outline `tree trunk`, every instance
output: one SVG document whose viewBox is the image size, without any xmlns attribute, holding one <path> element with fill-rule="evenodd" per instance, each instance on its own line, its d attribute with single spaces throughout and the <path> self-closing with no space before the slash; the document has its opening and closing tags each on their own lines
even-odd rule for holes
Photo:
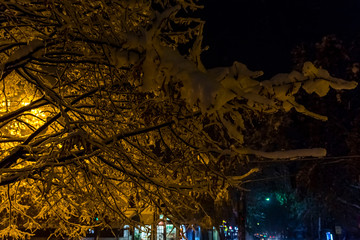
<svg viewBox="0 0 360 240">
<path fill-rule="evenodd" d="M 245 221 L 246 223 L 246 193 L 243 191 L 239 192 L 238 191 L 237 206 L 237 216 L 238 234 L 238 240 L 245 240 L 246 236 Z"/>
</svg>

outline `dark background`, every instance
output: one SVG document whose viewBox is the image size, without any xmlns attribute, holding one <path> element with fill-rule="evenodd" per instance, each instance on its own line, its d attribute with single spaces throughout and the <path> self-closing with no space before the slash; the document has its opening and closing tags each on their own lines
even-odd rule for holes
<svg viewBox="0 0 360 240">
<path fill-rule="evenodd" d="M 349 239 L 360 239 L 359 230 L 359 210 L 353 207 L 359 205 L 359 189 L 355 186 L 359 186 L 359 163 L 360 129 L 360 88 L 351 91 L 340 91 L 330 90 L 327 96 L 320 99 L 313 94 L 299 94 L 297 100 L 313 111 L 330 117 L 327 122 L 321 122 L 293 112 L 286 116 L 287 124 L 282 123 L 283 131 L 275 140 L 278 149 L 283 147 L 283 143 L 291 144 L 286 148 L 326 147 L 329 159 L 272 164 L 263 170 L 248 187 L 252 190 L 248 196 L 248 223 L 250 227 L 252 218 L 256 231 L 257 214 L 272 210 L 263 199 L 267 196 L 273 196 L 277 193 L 285 193 L 291 198 L 287 206 L 295 212 L 286 211 L 282 214 L 276 210 L 276 220 L 287 221 L 278 225 L 292 229 L 293 233 L 301 225 L 308 229 L 303 234 L 315 240 L 318 235 L 318 220 L 321 216 L 324 239 L 325 230 L 334 232 L 334 226 L 343 226 L 343 237 L 348 234 Z M 360 74 L 350 74 L 347 69 L 355 63 L 360 66 L 360 0 L 341 0 L 337 1 L 312 0 L 203 0 L 204 8 L 201 12 L 201 16 L 206 22 L 204 32 L 204 45 L 210 48 L 202 54 L 203 64 L 208 68 L 223 66 L 231 66 L 235 60 L 246 64 L 250 70 L 263 70 L 265 74 L 263 80 L 281 72 L 289 72 L 295 68 L 294 56 L 291 52 L 298 46 L 304 46 L 307 52 L 305 61 L 312 61 L 328 70 L 332 75 L 349 80 L 360 81 Z M 316 44 L 322 42 L 322 37 L 332 35 L 338 40 L 332 42 L 333 45 L 317 49 Z M 274 222 L 269 211 L 269 218 L 264 220 L 264 224 Z M 308 204 L 302 210 L 299 198 Z M 338 198 L 345 199 L 349 204 L 339 203 Z M 354 159 L 341 157 L 350 155 L 355 156 Z"/>
<path fill-rule="evenodd" d="M 347 41 L 357 36 L 360 31 L 360 1 L 356 0 L 327 1 L 323 0 L 204 0 L 204 8 L 200 13 L 206 21 L 204 44 L 210 46 L 209 50 L 203 53 L 202 60 L 207 68 L 222 66 L 230 66 L 235 60 L 246 64 L 250 70 L 264 70 L 266 78 L 280 72 L 288 72 L 292 69 L 291 50 L 297 45 L 303 43 L 315 43 L 320 41 L 324 35 L 334 34 L 339 38 Z"/>
</svg>

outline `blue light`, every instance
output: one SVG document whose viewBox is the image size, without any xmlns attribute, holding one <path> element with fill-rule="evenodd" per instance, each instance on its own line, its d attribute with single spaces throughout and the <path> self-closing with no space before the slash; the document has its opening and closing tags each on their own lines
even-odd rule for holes
<svg viewBox="0 0 360 240">
<path fill-rule="evenodd" d="M 326 232 L 326 237 L 327 239 L 325 240 L 333 240 L 333 236 L 330 232 Z"/>
</svg>

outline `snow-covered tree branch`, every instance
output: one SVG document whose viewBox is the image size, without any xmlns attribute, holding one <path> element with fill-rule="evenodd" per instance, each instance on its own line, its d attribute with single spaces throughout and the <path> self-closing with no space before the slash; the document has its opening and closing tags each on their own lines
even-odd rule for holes
<svg viewBox="0 0 360 240">
<path fill-rule="evenodd" d="M 1 0 L 0 5 L 0 79 L 1 83 L 0 142 L 0 214 L 7 217 L 0 220 L 0 236 L 26 237 L 36 229 L 57 227 L 56 234 L 77 238 L 91 226 L 116 227 L 126 222 L 135 223 L 134 216 L 149 208 L 156 209 L 171 217 L 174 222 L 190 222 L 213 214 L 206 210 L 205 202 L 215 202 L 224 196 L 228 187 L 240 187 L 242 180 L 258 169 L 240 169 L 240 164 L 249 154 L 267 158 L 287 158 L 324 155 L 323 149 L 268 153 L 249 149 L 244 139 L 248 127 L 249 113 L 258 112 L 269 114 L 294 109 L 299 112 L 326 121 L 326 117 L 312 112 L 296 101 L 295 96 L 301 88 L 310 94 L 326 95 L 330 87 L 337 89 L 353 89 L 357 83 L 331 77 L 326 70 L 316 68 L 310 63 L 305 63 L 303 71 L 277 75 L 270 80 L 262 81 L 256 80 L 263 73 L 250 71 L 244 64 L 235 62 L 232 67 L 205 69 L 201 62 L 203 20 L 184 16 L 184 12 L 190 12 L 200 7 L 190 0 L 163 1 L 159 0 L 149 1 L 136 0 L 126 1 L 90 1 L 70 0 L 39 1 L 27 0 L 21 1 Z M 188 50 L 188 54 L 180 54 L 179 46 Z M 235 169 L 239 169 L 237 177 L 230 172 Z M 223 164 L 230 160 L 238 166 Z M 92 221 L 95 215 L 100 221 Z"/>
</svg>

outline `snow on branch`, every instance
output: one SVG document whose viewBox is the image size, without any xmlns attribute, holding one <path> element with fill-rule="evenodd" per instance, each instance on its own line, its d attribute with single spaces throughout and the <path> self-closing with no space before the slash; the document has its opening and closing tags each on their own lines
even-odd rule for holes
<svg viewBox="0 0 360 240">
<path fill-rule="evenodd" d="M 357 83 L 331 77 L 326 70 L 316 68 L 310 63 L 305 63 L 303 71 L 279 74 L 268 80 L 258 80 L 263 72 L 249 70 L 245 64 L 235 62 L 232 66 L 207 69 L 201 64 L 202 43 L 204 22 L 196 18 L 187 18 L 184 14 L 199 7 L 191 0 L 161 1 L 107 1 L 39 0 L 34 5 L 32 0 L 15 1 L 5 0 L 0 3 L 1 28 L 0 59 L 1 80 L 0 103 L 0 173 L 0 214 L 7 217 L 7 223 L 0 222 L 1 236 L 9 236 L 8 231 L 19 229 L 30 231 L 56 225 L 56 235 L 77 238 L 84 236 L 90 227 L 106 227 L 122 223 L 143 224 L 131 218 L 135 213 L 161 211 L 167 213 L 175 223 L 205 219 L 206 215 L 215 220 L 214 205 L 229 202 L 228 191 L 233 184 L 241 188 L 242 183 L 260 168 L 247 169 L 242 163 L 248 155 L 271 159 L 325 156 L 326 151 L 320 148 L 267 152 L 245 148 L 252 145 L 246 137 L 250 130 L 257 131 L 250 123 L 254 115 L 262 113 L 268 114 L 293 110 L 324 121 L 326 117 L 309 111 L 294 98 L 300 89 L 324 97 L 330 89 L 354 89 Z M 9 219 L 23 219 L 18 229 L 9 224 Z M 244 174 L 233 177 L 234 171 Z M 223 164 L 229 160 L 232 164 Z"/>
<path fill-rule="evenodd" d="M 275 151 L 271 152 L 267 152 L 256 150 L 246 148 L 242 149 L 240 149 L 232 148 L 233 151 L 239 154 L 254 155 L 258 156 L 259 157 L 271 159 L 295 159 L 305 157 L 322 157 L 326 156 L 326 149 L 322 148 L 297 149 L 291 150 Z"/>
</svg>

